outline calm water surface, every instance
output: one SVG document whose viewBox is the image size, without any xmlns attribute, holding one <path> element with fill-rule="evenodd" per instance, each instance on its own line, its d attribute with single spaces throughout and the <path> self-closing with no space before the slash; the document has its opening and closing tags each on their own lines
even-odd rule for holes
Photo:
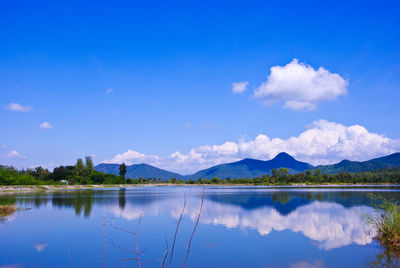
<svg viewBox="0 0 400 268">
<path fill-rule="evenodd" d="M 199 224 L 194 236 L 186 267 L 363 267 L 375 261 L 381 251 L 373 238 L 376 232 L 362 220 L 362 215 L 373 212 L 368 194 L 374 193 L 389 198 L 400 198 L 399 188 L 391 187 L 347 188 L 321 188 L 221 187 L 205 187 L 204 204 Z M 176 226 L 186 198 L 186 207 L 177 235 L 171 267 L 181 267 L 185 258 L 188 244 L 199 212 L 203 187 L 144 187 L 139 188 L 83 190 L 0 196 L 0 203 L 15 203 L 22 209 L 0 222 L 0 267 L 101 267 L 104 259 L 104 267 L 121 267 L 121 259 L 136 258 L 134 235 L 120 230 L 116 226 L 134 232 L 143 212 L 137 236 L 142 267 L 159 267 L 166 250 L 166 240 L 169 246 L 169 254 L 164 267 L 168 266 Z M 137 267 L 137 261 L 124 261 L 124 267 Z"/>
</svg>

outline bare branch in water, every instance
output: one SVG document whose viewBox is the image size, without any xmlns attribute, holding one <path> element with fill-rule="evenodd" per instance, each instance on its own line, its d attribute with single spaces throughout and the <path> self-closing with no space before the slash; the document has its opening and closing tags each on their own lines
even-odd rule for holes
<svg viewBox="0 0 400 268">
<path fill-rule="evenodd" d="M 136 258 L 122 258 L 124 259 L 120 259 L 122 268 L 124 268 L 124 262 L 126 261 L 139 260 Z"/>
<path fill-rule="evenodd" d="M 139 252 L 138 235 L 138 231 L 143 217 L 144 211 L 145 210 L 142 210 L 139 218 L 138 221 L 135 232 L 133 232 L 124 228 L 121 227 L 114 224 L 112 219 L 111 226 L 112 226 L 116 229 L 126 232 L 135 236 L 135 250 L 133 251 L 126 249 L 123 248 L 117 245 L 113 242 L 112 243 L 115 247 L 119 248 L 125 251 L 134 252 L 136 252 L 136 258 L 129 258 L 121 259 L 121 264 L 123 268 L 124 266 L 124 261 L 131 260 L 137 260 L 138 266 L 140 268 L 141 266 L 140 259 L 140 255 L 147 250 L 147 249 L 140 251 Z"/>
<path fill-rule="evenodd" d="M 136 252 L 136 250 L 133 250 L 125 248 L 122 247 L 117 244 L 112 240 L 111 239 L 111 244 L 115 247 L 124 251 L 129 252 Z"/>
<path fill-rule="evenodd" d="M 70 250 L 69 246 L 68 248 L 67 246 L 68 255 L 70 262 L 70 263 L 72 267 L 73 268 L 75 268 L 74 264 L 73 264 L 71 255 Z"/>
<path fill-rule="evenodd" d="M 198 215 L 195 225 L 195 226 L 191 235 L 188 246 L 186 256 L 184 262 L 182 266 L 182 268 L 184 268 L 186 263 L 187 262 L 190 250 L 192 241 L 198 225 L 199 223 L 200 218 L 202 213 L 204 200 L 204 187 L 202 193 L 200 209 Z"/>
<path fill-rule="evenodd" d="M 141 215 L 140 215 L 136 229 L 135 234 L 136 253 L 137 257 L 138 267 L 139 268 L 141 267 L 140 262 L 140 255 L 138 241 L 138 232 L 141 222 L 143 216 L 144 210 L 142 209 Z"/>
<path fill-rule="evenodd" d="M 166 245 L 166 249 L 165 251 L 163 260 L 161 264 L 161 268 L 163 268 L 165 261 L 168 255 L 169 249 L 168 245 L 168 241 L 166 237 L 165 239 Z"/>
<path fill-rule="evenodd" d="M 102 224 L 103 226 L 103 234 L 104 240 L 103 251 L 102 264 L 102 268 L 104 268 L 104 264 L 106 252 L 106 218 L 104 215 Z"/>
<path fill-rule="evenodd" d="M 186 196 L 184 192 L 184 204 L 177 223 L 172 246 L 171 253 L 170 257 L 169 262 L 168 268 L 170 268 L 172 262 L 174 250 L 176 239 L 180 224 L 182 220 L 183 216 L 186 206 Z"/>
<path fill-rule="evenodd" d="M 113 220 L 112 218 L 111 225 L 111 226 L 115 228 L 116 229 L 129 233 L 133 235 L 135 235 L 135 232 L 133 232 L 129 230 L 123 228 L 119 226 L 115 225 Z"/>
</svg>

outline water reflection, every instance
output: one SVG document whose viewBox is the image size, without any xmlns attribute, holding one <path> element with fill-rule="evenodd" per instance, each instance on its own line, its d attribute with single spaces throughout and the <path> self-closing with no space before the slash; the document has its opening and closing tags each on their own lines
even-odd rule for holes
<svg viewBox="0 0 400 268">
<path fill-rule="evenodd" d="M 199 227 L 196 233 L 191 266 L 204 268 L 203 261 L 207 259 L 207 267 L 232 266 L 245 268 L 250 258 L 254 262 L 254 266 L 261 267 L 268 265 L 279 267 L 320 267 L 332 265 L 338 267 L 357 267 L 366 264 L 376 251 L 376 245 L 373 241 L 375 231 L 363 221 L 362 215 L 373 212 L 369 195 L 372 190 L 346 189 L 308 189 L 292 188 L 288 189 L 253 187 L 207 187 L 205 191 L 205 200 Z M 21 258 L 19 248 L 24 246 L 26 268 L 30 264 L 45 267 L 65 266 L 67 247 L 72 246 L 74 259 L 82 267 L 89 266 L 103 248 L 103 236 L 102 217 L 106 215 L 108 223 L 115 220 L 116 224 L 132 229 L 136 226 L 137 220 L 144 210 L 143 223 L 140 230 L 140 242 L 142 247 L 151 249 L 146 254 L 146 261 L 163 255 L 165 248 L 164 239 L 166 235 L 170 242 L 183 204 L 185 191 L 187 199 L 187 204 L 178 238 L 177 247 L 183 248 L 182 252 L 177 251 L 177 260 L 183 259 L 182 255 L 193 228 L 200 206 L 202 187 L 146 187 L 144 188 L 124 188 L 36 193 L 0 196 L 0 204 L 7 203 L 15 204 L 20 208 L 32 209 L 28 212 L 23 210 L 16 213 L 12 222 L 4 223 L 0 230 L 4 241 L 17 238 L 20 246 L 9 249 L 7 256 L 0 255 L 0 265 L 14 263 Z M 118 232 L 107 224 L 107 260 L 110 268 L 118 262 L 123 252 L 109 244 L 113 240 L 128 248 L 132 245 L 132 238 Z M 375 190 L 375 193 L 389 199 L 399 196 L 399 191 Z M 394 261 L 381 254 L 372 262 L 381 264 Z M 0 249 L 8 251 L 8 244 L 0 244 Z M 246 256 L 239 257 L 246 247 Z M 350 264 L 340 261 L 345 258 Z M 47 263 L 53 259 L 53 266 Z M 360 258 L 353 258 L 354 254 Z"/>
<path fill-rule="evenodd" d="M 204 224 L 221 225 L 227 228 L 239 228 L 243 229 L 250 228 L 255 230 L 261 235 L 266 236 L 273 231 L 289 230 L 295 232 L 299 232 L 310 239 L 316 241 L 319 248 L 327 250 L 340 247 L 354 243 L 361 245 L 365 245 L 372 242 L 375 232 L 372 228 L 363 221 L 362 214 L 374 212 L 371 207 L 361 206 L 346 208 L 338 203 L 316 201 L 299 207 L 287 214 L 282 214 L 274 207 L 268 206 L 251 209 L 247 209 L 240 206 L 216 202 L 209 199 L 205 203 L 200 222 Z M 162 202 L 157 201 L 143 206 L 139 206 L 132 204 L 128 204 L 122 211 L 118 206 L 112 205 L 107 205 L 103 208 L 117 217 L 121 217 L 129 221 L 137 219 L 140 215 L 143 208 L 145 212 L 145 216 L 157 216 L 164 214 L 177 219 L 181 210 L 182 202 L 175 199 L 169 199 Z M 192 201 L 187 203 L 185 216 L 194 221 L 197 215 L 199 207 L 199 202 Z"/>
<path fill-rule="evenodd" d="M 229 229 L 234 228 L 244 229 L 249 228 L 255 230 L 262 236 L 267 236 L 274 231 L 288 230 L 299 233 L 316 242 L 318 248 L 328 250 L 345 246 L 351 244 L 365 245 L 371 243 L 376 232 L 362 220 L 362 214 L 373 213 L 370 203 L 369 193 L 365 191 L 338 191 L 333 189 L 323 190 L 281 189 L 264 189 L 210 188 L 206 190 L 204 210 L 200 222 L 209 225 L 223 226 Z M 58 209 L 73 209 L 76 216 L 90 217 L 93 207 L 98 205 L 103 211 L 130 221 L 138 218 L 144 209 L 145 216 L 156 216 L 163 215 L 176 219 L 181 211 L 183 190 L 187 192 L 188 202 L 184 216 L 194 221 L 198 213 L 201 188 L 164 188 L 140 189 L 89 190 L 28 194 L 21 196 L 0 196 L 0 202 L 13 202 L 27 207 L 31 206 L 37 208 L 49 205 Z M 398 192 L 379 192 L 387 199 L 398 196 Z"/>
</svg>

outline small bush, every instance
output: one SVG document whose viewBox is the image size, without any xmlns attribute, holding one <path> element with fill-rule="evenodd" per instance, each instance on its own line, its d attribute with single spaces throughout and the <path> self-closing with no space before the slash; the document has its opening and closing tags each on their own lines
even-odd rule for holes
<svg viewBox="0 0 400 268">
<path fill-rule="evenodd" d="M 382 247 L 396 255 L 400 255 L 400 207 L 397 203 L 397 201 L 389 201 L 381 197 L 374 197 L 375 201 L 375 208 L 377 215 L 373 216 L 371 215 L 367 216 L 367 221 L 371 224 L 376 228 L 377 234 L 376 238 L 378 242 Z"/>
</svg>

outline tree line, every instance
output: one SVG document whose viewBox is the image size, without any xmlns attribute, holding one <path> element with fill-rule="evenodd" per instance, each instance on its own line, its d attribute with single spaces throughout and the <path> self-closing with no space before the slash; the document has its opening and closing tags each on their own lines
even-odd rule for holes
<svg viewBox="0 0 400 268">
<path fill-rule="evenodd" d="M 344 183 L 348 184 L 367 183 L 387 183 L 400 184 L 400 168 L 393 168 L 369 172 L 352 173 L 346 172 L 335 174 L 323 174 L 320 169 L 310 170 L 295 174 L 290 174 L 287 168 L 272 169 L 271 174 L 266 174 L 262 176 L 253 178 L 199 178 L 196 180 L 191 180 L 183 181 L 182 179 L 172 178 L 165 180 L 158 178 L 125 178 L 127 170 L 127 166 L 123 163 L 119 166 L 119 176 L 96 171 L 91 157 L 85 157 L 85 161 L 81 158 L 77 159 L 76 165 L 70 166 L 61 166 L 54 168 L 53 172 L 39 166 L 35 168 L 18 170 L 11 166 L 0 166 L 0 185 L 60 185 L 64 184 L 75 185 L 102 184 L 166 184 L 170 183 L 175 184 L 238 184 L 261 185 L 277 185 L 300 184 L 327 184 Z"/>
</svg>

